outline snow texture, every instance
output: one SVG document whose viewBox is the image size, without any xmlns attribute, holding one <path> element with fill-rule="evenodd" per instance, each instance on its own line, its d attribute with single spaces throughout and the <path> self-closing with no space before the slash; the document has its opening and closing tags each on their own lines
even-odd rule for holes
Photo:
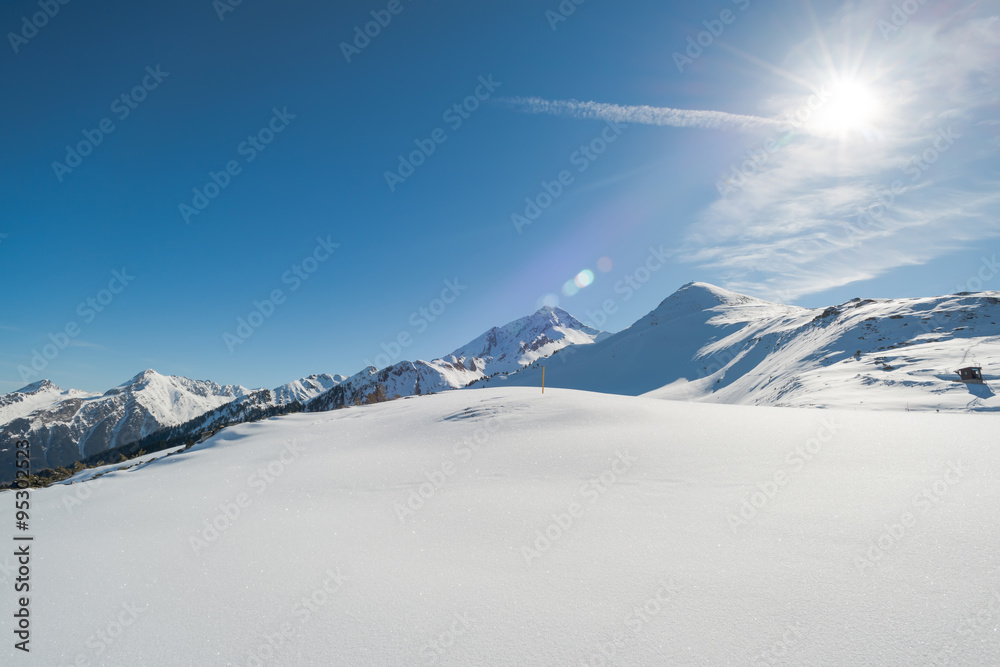
<svg viewBox="0 0 1000 667">
<path fill-rule="evenodd" d="M 588 347 L 574 347 L 554 355 L 546 362 L 548 386 L 633 395 L 645 394 L 661 398 L 758 405 L 899 410 L 1000 411 L 1000 400 L 993 389 L 1000 363 L 1000 292 L 899 299 L 855 299 L 829 308 L 811 309 L 774 304 L 703 283 L 688 283 L 630 327 Z M 516 374 L 490 379 L 489 385 L 540 386 L 540 363 Z M 987 381 L 983 386 L 958 383 L 957 368 L 981 364 Z"/>
<path fill-rule="evenodd" d="M 994 415 L 801 409 L 691 403 L 555 389 L 504 388 L 457 391 L 323 413 L 303 413 L 232 427 L 186 451 L 84 482 L 32 492 L 32 652 L 15 655 L 9 638 L 2 650 L 4 664 L 196 665 L 701 665 L 756 664 L 839 665 L 1000 664 L 998 553 L 1000 545 L 1000 464 Z M 0 524 L 13 526 L 13 494 L 0 494 Z M 4 586 L 12 585 L 14 557 L 0 556 Z M 11 613 L 3 613 L 0 632 L 11 638 Z"/>
</svg>

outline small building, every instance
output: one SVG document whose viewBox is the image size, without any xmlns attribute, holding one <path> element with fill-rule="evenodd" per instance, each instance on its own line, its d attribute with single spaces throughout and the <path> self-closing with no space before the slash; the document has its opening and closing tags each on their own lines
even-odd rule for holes
<svg viewBox="0 0 1000 667">
<path fill-rule="evenodd" d="M 961 382 L 976 384 L 985 384 L 982 374 L 982 367 L 966 367 L 957 370 Z"/>
</svg>

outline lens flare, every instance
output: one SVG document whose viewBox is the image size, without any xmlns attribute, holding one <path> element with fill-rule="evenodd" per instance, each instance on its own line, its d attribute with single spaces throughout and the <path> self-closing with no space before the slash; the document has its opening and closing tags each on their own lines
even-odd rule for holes
<svg viewBox="0 0 1000 667">
<path fill-rule="evenodd" d="M 562 290 L 563 294 L 568 297 L 571 297 L 578 293 L 579 289 L 573 280 L 569 280 L 564 283 Z"/>
<path fill-rule="evenodd" d="M 597 267 L 600 271 L 605 273 L 611 271 L 613 264 L 611 259 L 607 257 L 601 257 L 597 263 Z"/>
<path fill-rule="evenodd" d="M 588 269 L 586 269 L 579 272 L 574 279 L 574 282 L 577 287 L 582 289 L 593 283 L 594 279 L 594 275 L 592 271 Z"/>
<path fill-rule="evenodd" d="M 557 294 L 549 293 L 540 298 L 537 303 L 537 308 L 547 307 L 554 308 L 558 307 L 559 303 L 559 298 Z"/>
</svg>

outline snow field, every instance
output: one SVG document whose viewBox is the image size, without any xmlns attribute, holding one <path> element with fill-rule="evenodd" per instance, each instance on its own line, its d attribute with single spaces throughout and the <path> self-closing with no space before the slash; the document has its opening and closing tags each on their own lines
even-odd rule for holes
<svg viewBox="0 0 1000 667">
<path fill-rule="evenodd" d="M 17 655 L 18 664 L 380 665 L 833 664 L 997 664 L 1000 527 L 994 519 L 1000 495 L 994 416 L 981 414 L 883 413 L 686 403 L 567 390 L 511 388 L 451 392 L 326 413 L 300 414 L 229 428 L 187 451 L 107 476 L 86 500 L 69 511 L 62 500 L 77 484 L 34 491 L 33 643 L 31 656 Z M 0 522 L 12 526 L 13 500 L 0 493 Z"/>
</svg>

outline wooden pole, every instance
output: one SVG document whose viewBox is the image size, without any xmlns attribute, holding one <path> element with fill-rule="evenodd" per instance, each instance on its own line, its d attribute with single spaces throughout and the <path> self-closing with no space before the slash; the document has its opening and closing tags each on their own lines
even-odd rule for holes
<svg viewBox="0 0 1000 667">
<path fill-rule="evenodd" d="M 542 394 L 544 394 L 545 378 L 545 368 L 543 365 L 542 370 Z"/>
</svg>

